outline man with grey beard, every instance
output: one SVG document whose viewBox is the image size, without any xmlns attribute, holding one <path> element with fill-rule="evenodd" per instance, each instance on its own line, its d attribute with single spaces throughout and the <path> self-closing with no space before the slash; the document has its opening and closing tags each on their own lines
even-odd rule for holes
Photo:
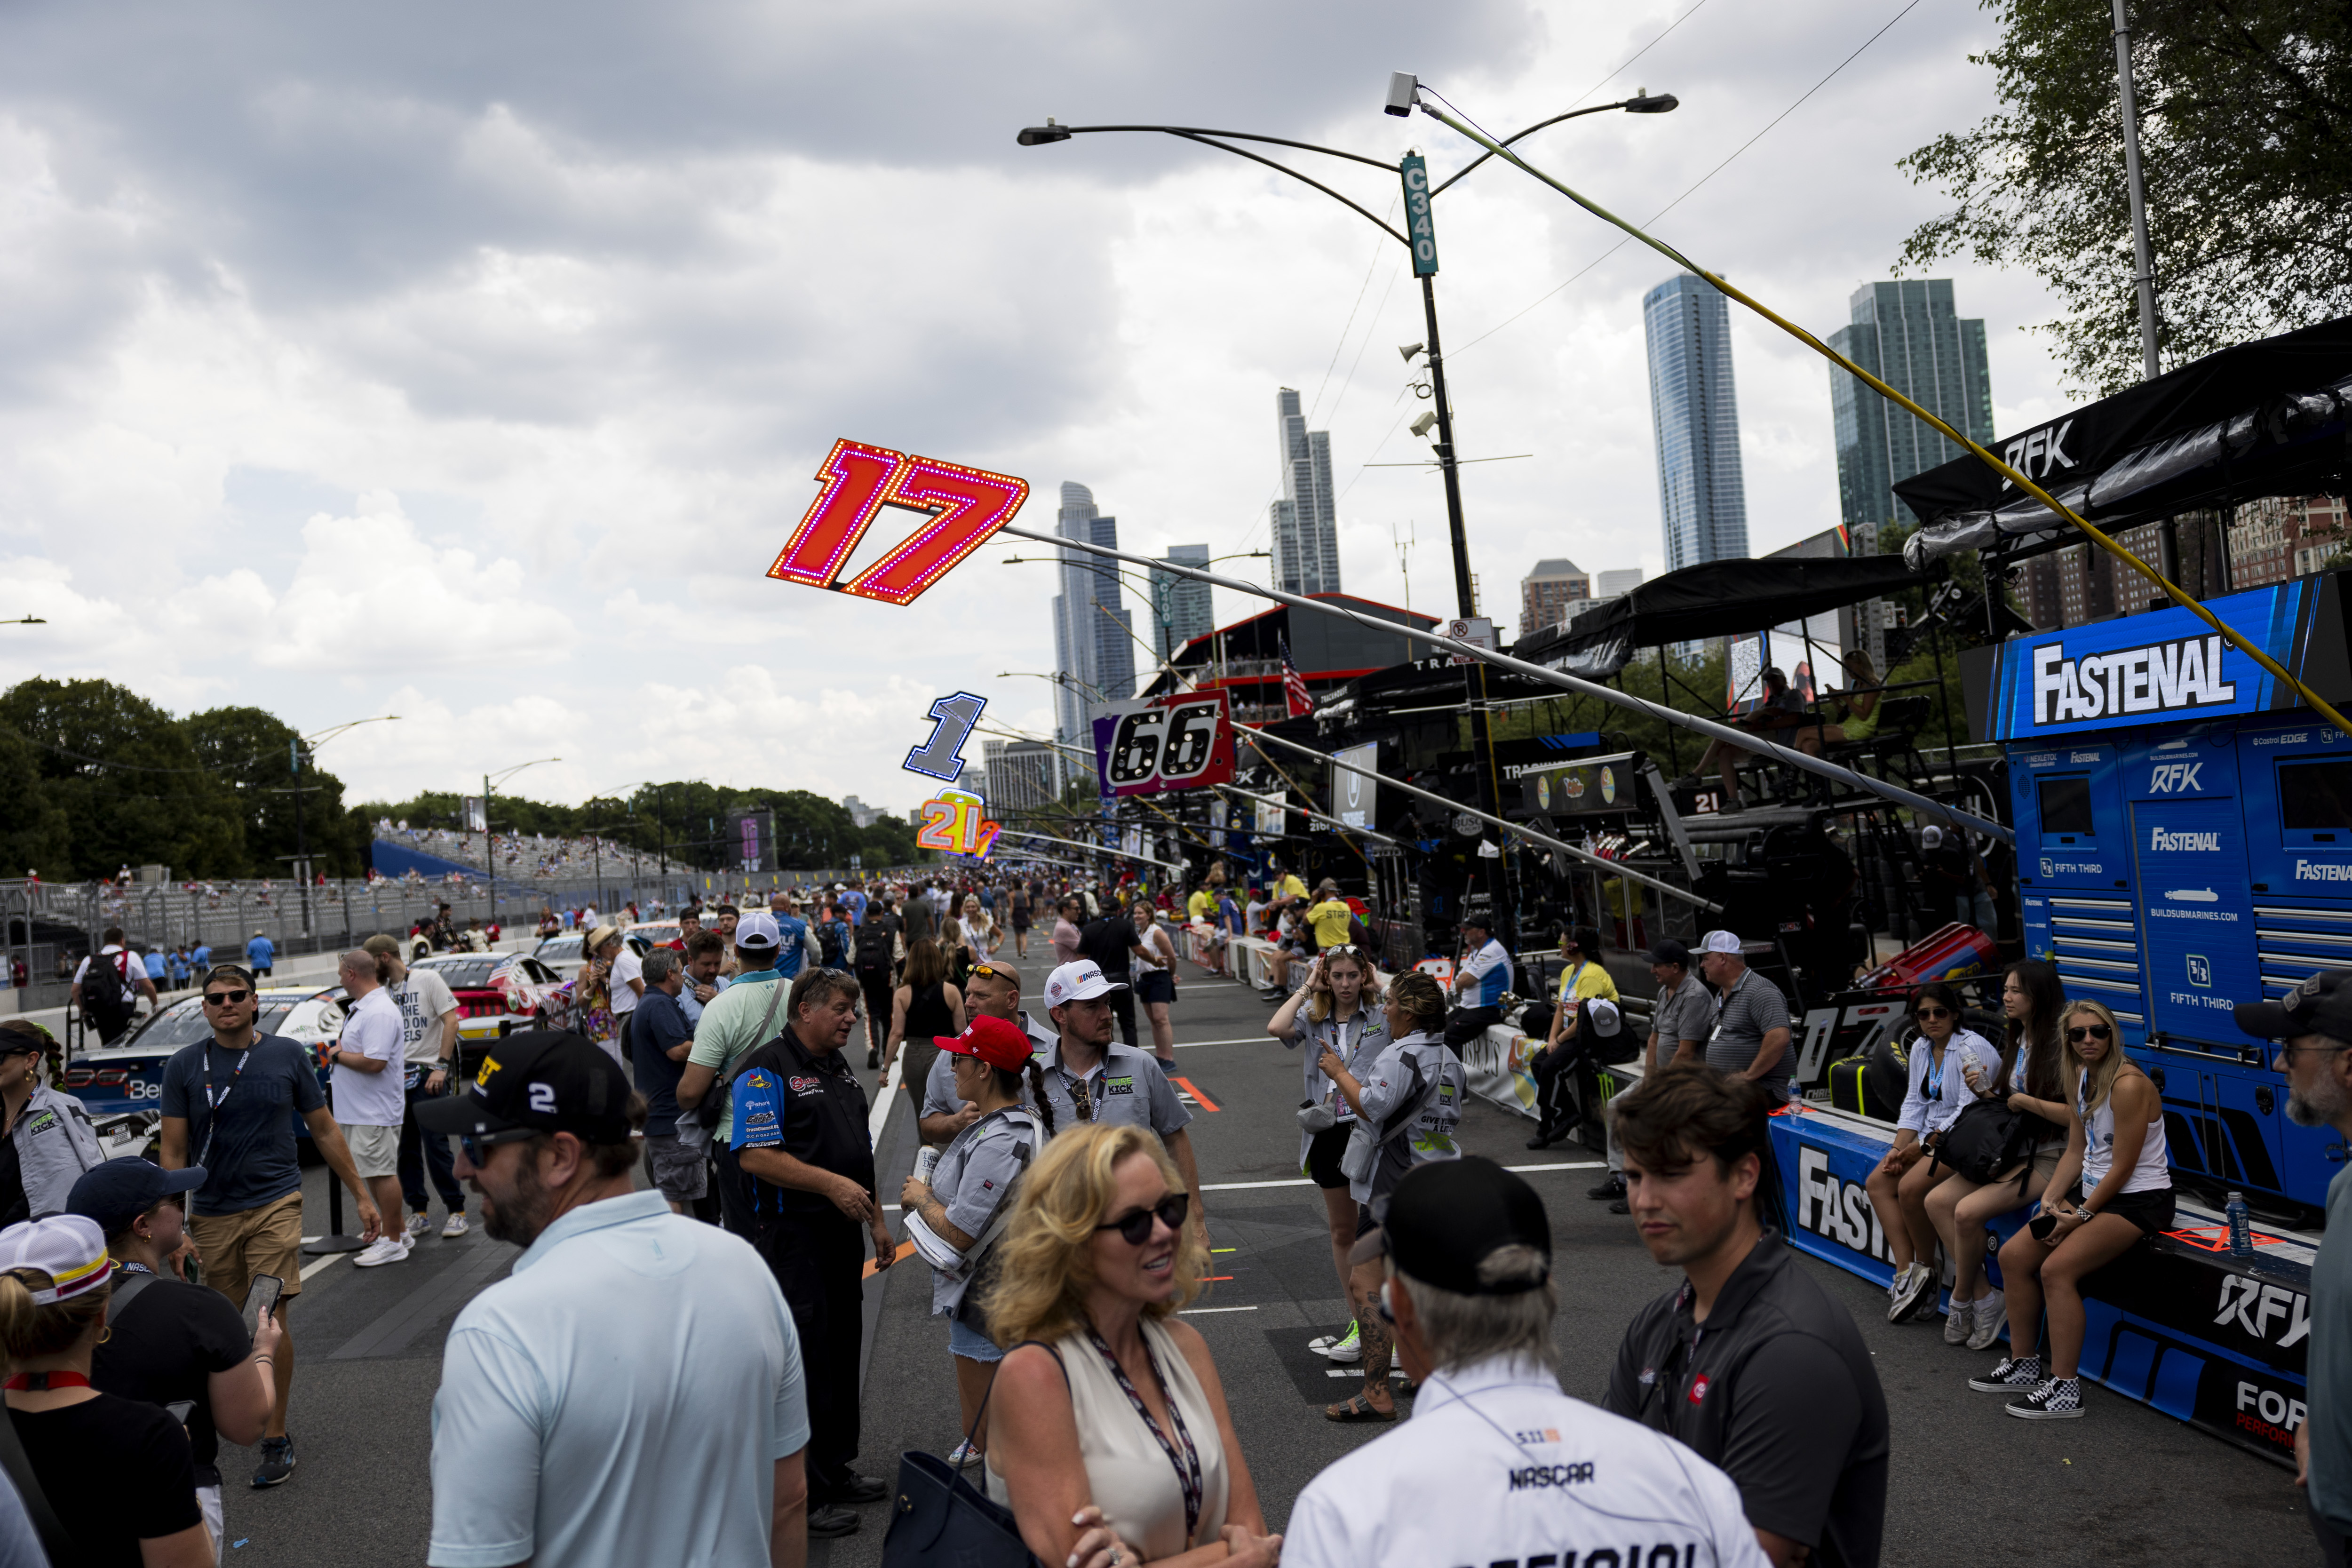
<svg viewBox="0 0 2352 1568">
<path fill-rule="evenodd" d="M 2306 1487 L 2309 1517 L 2328 1568 L 2344 1568 L 2352 1534 L 2352 1187 L 2349 1165 L 2329 1184 L 2326 1201 L 2327 1227 L 2311 1268 L 2310 1334 L 2306 1369 L 2306 1416 L 2294 1433 L 2299 1483 Z M 2234 1010 L 2235 1024 L 2244 1034 L 2280 1043 L 2273 1066 L 2288 1079 L 2287 1115 L 2300 1126 L 2330 1128 L 2352 1139 L 2352 969 L 2334 969 L 2307 976 L 2276 1002 L 2240 1005 Z"/>
<path fill-rule="evenodd" d="M 433 1416 L 431 1564 L 683 1562 L 802 1567 L 807 1552 L 804 1455 L 809 1435 L 799 1336 L 774 1279 L 747 1241 L 672 1212 L 659 1192 L 632 1190 L 646 1107 L 618 1061 L 577 1034 L 527 1030 L 496 1043 L 467 1092 L 418 1105 L 420 1126 L 458 1138 L 457 1173 L 477 1193 L 487 1235 L 525 1247 L 509 1276 L 474 1297 L 452 1324 Z M 723 1373 L 712 1374 L 713 1346 L 722 1348 Z"/>
</svg>

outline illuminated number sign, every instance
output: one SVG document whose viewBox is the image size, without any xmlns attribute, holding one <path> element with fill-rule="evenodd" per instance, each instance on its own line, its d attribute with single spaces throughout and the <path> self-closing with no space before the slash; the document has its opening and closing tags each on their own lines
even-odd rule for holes
<svg viewBox="0 0 2352 1568">
<path fill-rule="evenodd" d="M 910 603 L 1017 514 L 1030 489 L 1020 479 L 844 439 L 837 441 L 815 476 L 824 487 L 766 575 L 903 605 Z M 929 521 L 845 584 L 835 582 L 838 575 L 884 505 L 923 513 Z"/>
<path fill-rule="evenodd" d="M 1234 763 L 1233 731 L 1223 692 L 1179 694 L 1108 705 L 1096 710 L 1093 720 L 1101 793 L 1122 796 L 1202 787 L 1232 781 Z"/>
<path fill-rule="evenodd" d="M 921 745 L 910 751 L 902 767 L 951 784 L 966 765 L 960 752 L 985 709 L 985 698 L 961 691 L 933 702 L 927 714 L 935 722 L 931 736 Z"/>
<path fill-rule="evenodd" d="M 1424 160 L 1419 153 L 1408 153 L 1402 159 L 1400 166 L 1409 240 L 1412 246 L 1413 271 L 1417 277 L 1435 275 L 1439 269 L 1434 240 L 1431 195 Z"/>
<path fill-rule="evenodd" d="M 953 790 L 924 803 L 921 808 L 922 823 L 915 836 L 919 847 L 984 858 L 991 852 L 1001 830 L 1001 825 L 986 818 L 984 802 L 978 795 Z"/>
</svg>

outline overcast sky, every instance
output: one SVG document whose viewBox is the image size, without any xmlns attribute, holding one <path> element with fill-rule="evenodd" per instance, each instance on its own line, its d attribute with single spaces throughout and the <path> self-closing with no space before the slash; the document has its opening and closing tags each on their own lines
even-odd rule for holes
<svg viewBox="0 0 2352 1568">
<path fill-rule="evenodd" d="M 1901 0 L 1455 0 L 1450 5 L 752 4 L 85 7 L 43 0 L 0 22 L 0 616 L 44 616 L 47 626 L 0 626 L 0 685 L 33 676 L 111 678 L 174 710 L 250 702 L 309 731 L 388 712 L 320 753 L 362 798 L 478 787 L 482 772 L 550 755 L 511 787 L 569 801 L 658 777 L 796 787 L 904 809 L 924 794 L 900 766 L 932 699 L 962 687 L 989 696 L 991 721 L 1047 731 L 1050 669 L 1052 570 L 985 548 L 909 609 L 771 582 L 761 574 L 813 496 L 814 468 L 839 436 L 1021 475 L 1034 488 L 1023 524 L 1048 529 L 1061 482 L 1087 483 L 1130 549 L 1262 550 L 1276 476 L 1275 389 L 1297 387 L 1331 436 L 1348 590 L 1450 611 L 1443 492 L 1431 473 L 1362 466 L 1426 457 L 1398 346 L 1425 335 L 1402 249 L 1328 197 L 1223 153 L 1160 137 L 1105 135 L 1022 150 L 1022 124 L 1177 122 L 1281 134 L 1389 159 L 1418 145 L 1440 178 L 1469 155 L 1443 125 L 1380 112 L 1389 70 L 1412 69 L 1493 132 L 1645 89 L 1681 96 L 1671 116 L 1592 115 L 1525 142 L 1531 160 L 1638 221 L 1697 182 L 1901 10 Z M 1638 299 L 1672 268 L 1603 226 L 1516 171 L 1493 162 L 1437 201 L 1438 294 L 1464 456 L 1533 455 L 1465 470 L 1471 554 L 1489 615 L 1516 620 L 1518 580 L 1539 556 L 1661 570 L 1659 508 Z M 1992 107 L 1986 17 L 1961 0 L 1922 0 L 1853 64 L 1655 225 L 1658 233 L 1824 336 L 1940 199 L 1897 171 L 1896 158 Z M 1733 309 L 1751 548 L 1759 553 L 1835 523 L 1837 500 L 1827 368 Z M 1961 312 L 1988 319 L 1998 427 L 2030 424 L 2068 399 L 2036 334 L 2053 303 L 2031 278 L 1956 269 Z M 1392 175 L 1303 153 L 1310 171 L 1377 212 L 1395 205 Z M 860 562 L 905 528 L 886 511 Z M 1259 604 L 1220 592 L 1221 621 Z"/>
</svg>

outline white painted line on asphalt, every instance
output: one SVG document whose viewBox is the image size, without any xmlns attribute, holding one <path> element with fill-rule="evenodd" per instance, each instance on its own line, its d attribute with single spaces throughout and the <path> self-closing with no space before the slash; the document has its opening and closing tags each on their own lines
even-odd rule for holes
<svg viewBox="0 0 2352 1568">
<path fill-rule="evenodd" d="M 877 1150 L 894 1105 L 903 1095 L 892 1079 L 903 1056 L 904 1045 L 903 1039 L 899 1048 L 885 1060 L 882 1067 L 882 1082 L 888 1087 L 882 1090 L 877 1102 L 869 1111 L 869 1140 L 871 1148 Z"/>
<path fill-rule="evenodd" d="M 324 1256 L 302 1268 L 299 1273 L 299 1280 L 306 1281 L 319 1272 L 349 1254 L 335 1253 Z"/>
<path fill-rule="evenodd" d="M 1242 1190 L 1304 1186 L 1314 1184 L 1308 1178 L 1246 1182 L 1201 1184 L 1202 1190 Z M 1606 1162 L 1595 1161 L 1534 1164 L 1512 1166 L 1504 1169 L 1517 1173 L 1533 1173 L 1585 1170 L 1604 1168 Z"/>
<path fill-rule="evenodd" d="M 1337 1379 L 1360 1378 L 1363 1374 L 1359 1367 L 1327 1369 L 1327 1377 Z M 1388 1374 L 1391 1379 L 1402 1379 L 1405 1374 L 1401 1365 L 1392 1363 Z"/>
<path fill-rule="evenodd" d="M 1255 1305 L 1245 1306 L 1185 1310 L 1180 1311 L 1179 1315 L 1205 1315 L 1214 1313 L 1239 1312 L 1257 1310 L 1258 1307 Z"/>
<path fill-rule="evenodd" d="M 1529 1164 L 1505 1167 L 1506 1170 L 1517 1173 L 1528 1173 L 1599 1169 L 1605 1167 L 1605 1161 L 1592 1161 L 1549 1163 Z"/>
<path fill-rule="evenodd" d="M 1189 1048 L 1192 1047 L 1215 1046 L 1223 1046 L 1263 1042 L 1270 1045 L 1278 1043 L 1269 1035 L 1262 1033 L 1253 1037 L 1231 1039 L 1191 1042 L 1176 1041 L 1176 1048 Z"/>
</svg>

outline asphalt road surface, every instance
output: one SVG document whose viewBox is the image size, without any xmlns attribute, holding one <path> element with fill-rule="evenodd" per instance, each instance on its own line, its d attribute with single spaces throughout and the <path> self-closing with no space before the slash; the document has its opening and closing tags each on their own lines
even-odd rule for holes
<svg viewBox="0 0 2352 1568">
<path fill-rule="evenodd" d="M 2300 1496 L 2285 1470 L 2089 1384 L 2085 1419 L 2037 1425 L 2005 1416 L 1999 1397 L 1969 1393 L 1965 1379 L 1994 1358 L 1942 1343 L 1938 1321 L 1887 1326 L 1883 1290 L 1810 1258 L 1801 1261 L 1850 1307 L 1877 1360 L 1895 1436 L 1884 1559 L 1888 1564 L 2029 1562 L 2047 1565 L 2309 1561 L 2315 1553 Z M 1174 1016 L 1219 1275 L 1190 1319 L 1212 1344 L 1270 1525 L 1280 1530 L 1297 1493 L 1328 1463 L 1387 1429 L 1328 1424 L 1319 1410 L 1355 1386 L 1303 1349 L 1307 1339 L 1345 1325 L 1318 1196 L 1296 1169 L 1298 1059 L 1262 1034 L 1270 1007 L 1244 987 L 1206 980 L 1189 967 Z M 430 1412 L 447 1325 L 466 1300 L 503 1276 L 515 1250 L 481 1236 L 443 1242 L 434 1230 L 404 1263 L 360 1272 L 345 1258 L 320 1263 L 288 1319 L 299 1346 L 290 1425 L 299 1464 L 290 1483 L 265 1493 L 247 1489 L 254 1453 L 223 1445 L 230 1564 L 380 1565 L 422 1563 L 430 1527 Z M 1652 1262 L 1627 1221 L 1586 1198 L 1599 1157 L 1571 1144 L 1529 1152 L 1526 1120 L 1474 1099 L 1460 1130 L 1465 1149 L 1526 1170 L 1551 1214 L 1562 1300 L 1556 1334 L 1565 1389 L 1597 1395 L 1629 1317 L 1676 1280 Z M 868 1282 L 861 1469 L 891 1479 L 901 1450 L 951 1447 L 959 1420 L 943 1323 L 929 1318 L 929 1277 L 911 1260 Z M 880 1561 L 888 1508 L 872 1504 L 858 1535 L 811 1546 L 817 1568 L 859 1568 Z M 915 1152 L 903 1100 L 882 1137 L 885 1198 L 894 1197 Z M 310 1170 L 306 1187 L 307 1230 L 326 1230 L 325 1173 Z M 727 1346 L 711 1346 L 710 1376 L 728 1376 Z M 1027 964 L 1034 994 L 1045 969 Z"/>
</svg>

